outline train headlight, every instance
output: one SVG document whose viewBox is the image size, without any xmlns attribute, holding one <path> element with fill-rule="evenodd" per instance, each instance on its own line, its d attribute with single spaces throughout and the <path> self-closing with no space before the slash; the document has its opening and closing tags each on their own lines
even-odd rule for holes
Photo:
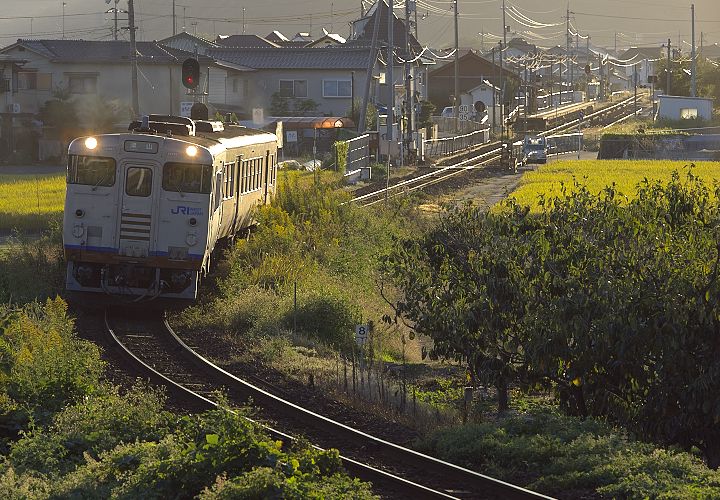
<svg viewBox="0 0 720 500">
<path fill-rule="evenodd" d="M 81 218 L 85 215 L 85 211 L 82 209 L 77 209 L 75 212 L 76 217 Z"/>
<path fill-rule="evenodd" d="M 189 219 L 188 222 L 190 226 L 195 226 L 197 223 L 197 219 L 193 217 Z"/>
<path fill-rule="evenodd" d="M 79 238 L 83 236 L 84 232 L 84 227 L 80 225 L 74 225 L 73 230 L 72 228 L 72 233 L 74 237 Z"/>
<path fill-rule="evenodd" d="M 90 150 L 94 150 L 97 146 L 98 143 L 96 138 L 92 137 L 89 137 L 85 139 L 85 147 Z"/>
<path fill-rule="evenodd" d="M 186 238 L 186 242 L 188 246 L 193 246 L 197 244 L 197 236 L 193 234 L 188 234 Z"/>
<path fill-rule="evenodd" d="M 192 145 L 186 148 L 186 154 L 190 157 L 194 157 L 196 156 L 198 152 L 198 148 L 196 146 Z"/>
</svg>

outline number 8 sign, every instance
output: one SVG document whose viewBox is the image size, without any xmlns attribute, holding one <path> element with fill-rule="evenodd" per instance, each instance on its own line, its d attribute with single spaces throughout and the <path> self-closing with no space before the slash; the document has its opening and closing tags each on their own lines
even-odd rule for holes
<svg viewBox="0 0 720 500">
<path fill-rule="evenodd" d="M 368 324 L 362 324 L 360 325 L 356 325 L 355 330 L 355 340 L 358 345 L 363 345 L 367 342 L 368 338 Z"/>
</svg>

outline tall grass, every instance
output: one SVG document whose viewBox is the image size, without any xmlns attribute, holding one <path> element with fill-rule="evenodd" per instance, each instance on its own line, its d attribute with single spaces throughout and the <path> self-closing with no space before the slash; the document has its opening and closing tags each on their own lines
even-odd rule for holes
<svg viewBox="0 0 720 500">
<path fill-rule="evenodd" d="M 53 174 L 49 175 L 16 175 L 0 175 L 0 232 L 14 230 L 25 232 L 38 232 L 48 228 L 51 220 L 58 220 L 62 215 L 65 197 L 65 180 L 63 174 Z"/>
<path fill-rule="evenodd" d="M 678 161 L 632 160 L 595 160 L 573 161 L 568 160 L 551 163 L 531 172 L 527 172 L 521 180 L 520 185 L 510 196 L 521 204 L 530 206 L 533 211 L 539 211 L 541 195 L 547 199 L 562 194 L 563 186 L 571 189 L 574 178 L 582 181 L 592 193 L 597 193 L 612 185 L 615 191 L 629 198 L 634 198 L 637 184 L 644 179 L 668 181 L 673 171 L 682 171 L 692 167 L 693 174 L 701 178 L 710 186 L 720 178 L 720 162 L 699 162 L 691 166 L 688 162 Z"/>
</svg>

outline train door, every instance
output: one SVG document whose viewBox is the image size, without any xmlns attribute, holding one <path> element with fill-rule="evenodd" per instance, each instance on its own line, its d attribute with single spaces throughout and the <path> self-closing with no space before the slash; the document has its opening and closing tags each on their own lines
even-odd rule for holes
<svg viewBox="0 0 720 500">
<path fill-rule="evenodd" d="M 153 185 L 156 181 L 153 173 L 158 170 L 150 163 L 131 161 L 121 162 L 122 186 L 120 209 L 119 244 L 119 254 L 130 257 L 148 257 L 152 250 L 153 228 L 154 224 L 152 207 L 154 206 Z"/>
</svg>

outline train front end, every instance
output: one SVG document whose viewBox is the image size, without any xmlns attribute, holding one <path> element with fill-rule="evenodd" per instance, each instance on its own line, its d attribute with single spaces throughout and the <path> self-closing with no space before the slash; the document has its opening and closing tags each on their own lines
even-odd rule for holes
<svg viewBox="0 0 720 500">
<path fill-rule="evenodd" d="M 111 134 L 76 139 L 69 147 L 63 238 L 67 264 L 66 287 L 67 291 L 100 293 L 135 301 L 159 298 L 196 299 L 200 273 L 207 262 L 208 225 L 213 175 L 213 158 L 207 149 L 178 139 L 159 136 L 135 134 Z"/>
</svg>

